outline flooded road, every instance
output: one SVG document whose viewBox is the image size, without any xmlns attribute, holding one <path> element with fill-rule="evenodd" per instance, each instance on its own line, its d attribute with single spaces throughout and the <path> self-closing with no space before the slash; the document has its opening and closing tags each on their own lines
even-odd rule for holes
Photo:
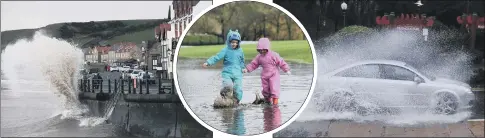
<svg viewBox="0 0 485 138">
<path fill-rule="evenodd" d="M 260 134 L 275 129 L 290 119 L 300 108 L 303 104 L 309 92 L 313 77 L 313 65 L 294 64 L 289 63 L 292 70 L 292 75 L 288 76 L 281 72 L 281 89 L 279 106 L 248 105 L 255 99 L 255 93 L 261 93 L 260 69 L 248 74 L 245 74 L 243 80 L 243 98 L 241 103 L 246 105 L 235 108 L 225 109 L 214 109 L 212 106 L 214 99 L 218 96 L 222 85 L 221 70 L 218 66 L 206 69 L 200 67 L 204 61 L 200 60 L 179 60 L 177 66 L 178 82 L 183 96 L 193 112 L 204 122 L 218 130 L 232 134 L 243 135 L 251 135 Z"/>
<path fill-rule="evenodd" d="M 416 109 L 407 110 L 398 114 L 379 114 L 361 115 L 355 112 L 341 112 L 321 110 L 323 105 L 321 103 L 325 101 L 319 95 L 325 93 L 317 81 L 314 92 L 306 108 L 294 122 L 284 129 L 274 134 L 274 137 L 365 137 L 387 137 L 391 136 L 404 137 L 462 137 L 483 137 L 483 106 L 480 108 L 475 107 L 469 110 L 464 110 L 451 115 L 447 115 L 435 114 Z M 479 106 L 484 104 L 478 104 L 474 106 Z M 482 99 L 477 95 L 477 99 Z"/>
<path fill-rule="evenodd" d="M 455 123 L 432 124 L 416 126 L 403 126 L 389 125 L 377 122 L 359 123 L 351 121 L 337 120 L 322 120 L 318 121 L 294 122 L 293 123 L 281 131 L 273 135 L 274 138 L 285 137 L 484 137 L 483 125 L 483 120 L 473 120 Z"/>
<path fill-rule="evenodd" d="M 1 136 L 4 137 L 84 137 L 103 137 L 126 136 L 126 135 L 116 129 L 116 126 L 109 124 L 102 124 L 91 127 L 84 126 L 80 124 L 87 123 L 87 122 L 81 119 L 77 119 L 76 112 L 75 110 L 67 110 L 62 108 L 62 100 L 51 92 L 47 83 L 39 81 L 27 81 L 17 82 L 10 80 L 2 80 L 1 85 L 3 89 L 1 93 Z"/>
<path fill-rule="evenodd" d="M 376 114 L 364 116 L 353 112 L 343 112 L 321 111 L 316 103 L 323 100 L 314 95 L 322 94 L 317 85 L 314 93 L 306 108 L 294 122 L 282 130 L 272 135 L 275 137 L 391 137 L 389 136 L 398 137 L 483 137 L 483 114 L 477 113 L 476 110 L 463 111 L 450 115 L 442 115 L 425 112 L 414 111 L 404 112 L 400 114 L 391 115 L 383 114 Z"/>
</svg>

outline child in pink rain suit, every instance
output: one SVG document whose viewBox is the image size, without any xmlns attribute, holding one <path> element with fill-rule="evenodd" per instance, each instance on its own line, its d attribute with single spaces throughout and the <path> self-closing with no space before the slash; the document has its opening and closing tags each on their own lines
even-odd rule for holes
<svg viewBox="0 0 485 138">
<path fill-rule="evenodd" d="M 244 73 L 251 72 L 255 70 L 261 65 L 263 69 L 261 73 L 261 79 L 263 88 L 262 93 L 266 102 L 273 104 L 278 104 L 278 102 L 280 91 L 280 80 L 279 67 L 288 74 L 291 74 L 289 66 L 279 54 L 275 52 L 270 50 L 270 40 L 267 38 L 260 38 L 257 45 L 257 50 L 259 53 L 252 61 L 251 63 L 246 66 L 246 69 L 242 69 Z"/>
</svg>

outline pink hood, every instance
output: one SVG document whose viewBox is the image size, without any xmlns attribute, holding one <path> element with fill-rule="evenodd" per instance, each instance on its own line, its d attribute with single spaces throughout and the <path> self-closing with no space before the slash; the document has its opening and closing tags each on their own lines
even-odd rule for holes
<svg viewBox="0 0 485 138">
<path fill-rule="evenodd" d="M 257 45 L 257 49 L 265 49 L 270 50 L 270 44 L 271 46 L 270 41 L 268 38 L 260 38 Z"/>
</svg>

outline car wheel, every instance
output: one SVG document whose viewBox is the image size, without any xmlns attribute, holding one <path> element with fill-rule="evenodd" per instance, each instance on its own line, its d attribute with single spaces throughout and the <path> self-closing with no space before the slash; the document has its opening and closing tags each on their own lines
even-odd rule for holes
<svg viewBox="0 0 485 138">
<path fill-rule="evenodd" d="M 355 109 L 356 104 L 355 102 L 354 95 L 350 92 L 342 91 L 338 91 L 328 97 L 328 101 L 325 103 L 329 104 L 325 106 L 327 106 L 329 110 L 337 112 L 350 111 L 355 111 L 356 107 Z"/>
<path fill-rule="evenodd" d="M 451 94 L 445 93 L 443 94 L 438 94 L 435 100 L 436 100 L 434 109 L 434 113 L 440 114 L 444 114 L 448 115 L 453 114 L 457 112 L 458 104 L 457 98 L 453 95 Z"/>
</svg>

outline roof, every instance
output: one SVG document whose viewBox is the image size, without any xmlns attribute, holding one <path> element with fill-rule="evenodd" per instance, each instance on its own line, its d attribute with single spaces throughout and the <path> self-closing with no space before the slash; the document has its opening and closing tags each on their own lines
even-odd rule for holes
<svg viewBox="0 0 485 138">
<path fill-rule="evenodd" d="M 83 48 L 82 50 L 84 54 L 90 54 L 88 53 L 92 50 L 88 48 Z"/>
<path fill-rule="evenodd" d="M 122 47 L 123 46 L 119 44 L 115 44 L 111 46 L 111 51 L 115 51 L 115 52 L 120 50 Z"/>
<path fill-rule="evenodd" d="M 111 47 L 107 46 L 98 46 L 96 47 L 95 47 L 98 52 L 104 53 L 108 53 L 109 50 L 110 52 Z"/>
<path fill-rule="evenodd" d="M 118 42 L 120 43 L 116 43 L 111 46 L 113 47 L 112 50 L 116 52 L 121 52 L 123 50 L 129 50 L 133 49 L 136 45 L 135 43 L 129 42 Z"/>
<path fill-rule="evenodd" d="M 161 31 L 165 29 L 168 31 L 171 31 L 171 24 L 165 23 L 161 24 L 160 24 L 158 29 L 161 29 L 158 31 Z"/>
<path fill-rule="evenodd" d="M 200 0 L 189 0 L 191 1 L 183 0 L 173 0 L 172 3 L 172 5 L 183 3 L 190 4 L 192 6 L 194 6 L 198 4 Z"/>
<path fill-rule="evenodd" d="M 90 48 L 83 49 L 83 53 L 87 54 L 91 52 L 89 51 L 95 50 L 100 52 L 104 54 L 106 54 L 110 51 L 113 51 L 117 53 L 128 51 L 130 51 L 137 46 L 135 43 L 129 42 L 119 42 L 121 43 L 117 43 L 110 46 L 96 46 L 93 48 L 92 49 Z"/>
<path fill-rule="evenodd" d="M 351 64 L 348 65 L 351 66 L 366 64 L 388 64 L 392 65 L 403 66 L 407 64 L 404 62 L 393 60 L 364 60 L 362 61 L 355 62 Z"/>
</svg>

